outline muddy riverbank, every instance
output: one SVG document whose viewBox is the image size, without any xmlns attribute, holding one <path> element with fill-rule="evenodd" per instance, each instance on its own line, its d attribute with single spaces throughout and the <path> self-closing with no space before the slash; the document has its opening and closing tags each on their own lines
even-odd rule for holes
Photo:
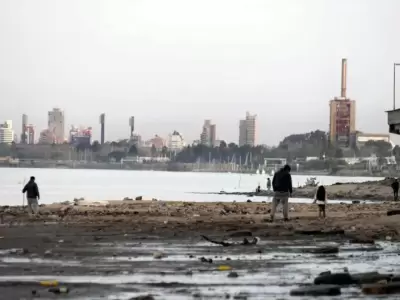
<svg viewBox="0 0 400 300">
<path fill-rule="evenodd" d="M 315 205 L 291 204 L 290 222 L 284 222 L 279 219 L 274 223 L 265 222 L 270 206 L 266 203 L 199 203 L 144 201 L 111 201 L 88 205 L 49 205 L 41 207 L 41 216 L 36 219 L 30 219 L 17 207 L 1 207 L 3 221 L 0 227 L 0 287 L 2 291 L 1 299 L 33 299 L 37 296 L 53 299 L 54 295 L 48 288 L 40 285 L 40 281 L 57 281 L 60 286 L 70 289 L 64 299 L 220 299 L 228 296 L 232 299 L 287 299 L 292 289 L 311 282 L 320 273 L 326 271 L 339 271 L 346 267 L 353 272 L 378 271 L 384 273 L 400 274 L 399 249 L 400 215 L 387 216 L 387 212 L 398 208 L 397 203 L 329 205 L 327 220 L 316 219 L 317 209 Z M 366 299 L 359 288 L 351 287 L 342 289 L 342 297 L 349 299 Z M 228 241 L 236 244 L 225 247 L 205 241 L 200 235 L 205 235 L 215 241 Z M 252 240 L 257 236 L 261 240 L 254 245 L 240 246 L 244 238 Z M 326 246 L 337 248 L 337 251 L 321 251 Z"/>
<path fill-rule="evenodd" d="M 388 178 L 380 181 L 369 181 L 358 183 L 336 183 L 332 185 L 325 185 L 330 200 L 359 200 L 382 201 L 386 201 L 393 200 L 393 192 L 391 188 L 392 179 Z M 316 191 L 316 187 L 310 186 L 301 186 L 294 189 L 292 197 L 295 198 L 308 198 L 312 199 L 314 196 Z M 268 197 L 273 197 L 273 191 L 262 190 L 261 192 L 257 193 L 253 191 L 249 192 L 227 192 L 223 191 L 216 193 L 212 193 L 210 194 L 233 195 L 243 195 L 251 197 L 255 196 Z"/>
</svg>

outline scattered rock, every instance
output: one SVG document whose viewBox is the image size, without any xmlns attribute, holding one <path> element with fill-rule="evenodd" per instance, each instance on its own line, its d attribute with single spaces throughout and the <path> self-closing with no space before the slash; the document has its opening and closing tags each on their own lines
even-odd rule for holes
<svg viewBox="0 0 400 300">
<path fill-rule="evenodd" d="M 390 282 L 386 284 L 367 284 L 362 286 L 362 292 L 365 294 L 373 295 L 386 294 L 391 294 L 400 293 L 400 282 Z"/>
<path fill-rule="evenodd" d="M 250 237 L 252 236 L 252 232 L 248 231 L 240 231 L 232 233 L 228 236 L 233 237 Z"/>
<path fill-rule="evenodd" d="M 153 258 L 156 259 L 161 259 L 166 257 L 168 256 L 164 253 L 160 251 L 157 251 L 153 253 Z"/>
<path fill-rule="evenodd" d="M 308 286 L 295 289 L 291 290 L 290 293 L 291 296 L 333 296 L 340 295 L 341 291 L 340 286 L 334 285 L 319 285 L 317 286 Z"/>
<path fill-rule="evenodd" d="M 354 283 L 354 279 L 353 278 L 349 273 L 345 272 L 343 273 L 334 273 L 323 275 L 318 276 L 314 281 L 314 284 L 319 285 L 350 285 Z"/>
<path fill-rule="evenodd" d="M 247 201 L 247 203 L 251 203 L 252 202 L 249 198 Z"/>
<path fill-rule="evenodd" d="M 123 201 L 132 201 L 133 199 L 129 197 L 125 197 L 124 199 L 123 197 Z"/>
<path fill-rule="evenodd" d="M 143 199 L 143 197 L 141 196 L 139 196 L 134 199 L 137 201 L 139 201 Z"/>
<path fill-rule="evenodd" d="M 204 258 L 206 257 L 203 257 L 199 258 L 200 261 L 204 263 L 213 263 L 213 261 L 210 257 L 210 259 Z"/>
<path fill-rule="evenodd" d="M 339 253 L 339 247 L 337 246 L 329 246 L 320 248 L 313 249 L 312 248 L 310 252 L 314 254 L 335 254 Z"/>
<path fill-rule="evenodd" d="M 128 299 L 131 300 L 155 300 L 155 298 L 151 295 L 141 295 L 143 296 L 138 296 Z"/>
<path fill-rule="evenodd" d="M 360 201 L 358 200 L 354 200 L 353 199 L 352 204 L 360 204 Z"/>
<path fill-rule="evenodd" d="M 387 216 L 391 216 L 400 214 L 400 210 L 391 210 L 387 212 Z"/>
<path fill-rule="evenodd" d="M 236 272 L 231 272 L 226 276 L 229 278 L 235 278 L 239 277 L 238 273 Z"/>
<path fill-rule="evenodd" d="M 390 281 L 392 277 L 392 275 L 390 274 L 380 274 L 377 272 L 368 272 L 364 273 L 356 273 L 351 275 L 353 279 L 354 283 L 359 284 L 369 284 L 376 283 L 383 280 L 388 281 Z"/>
</svg>

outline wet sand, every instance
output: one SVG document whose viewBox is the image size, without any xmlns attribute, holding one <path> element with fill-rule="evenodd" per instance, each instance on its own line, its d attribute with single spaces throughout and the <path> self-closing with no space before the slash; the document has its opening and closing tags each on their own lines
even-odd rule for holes
<svg viewBox="0 0 400 300">
<path fill-rule="evenodd" d="M 117 295 L 117 299 L 134 299 L 138 296 L 151 294 L 156 299 L 192 299 L 202 295 L 214 299 L 230 294 L 231 299 L 273 299 L 288 296 L 290 288 L 309 282 L 320 272 L 354 263 L 368 264 L 367 252 L 375 258 L 385 248 L 378 243 L 392 243 L 399 240 L 400 216 L 387 216 L 387 211 L 400 208 L 397 203 L 365 204 L 333 204 L 328 206 L 328 218 L 324 220 L 317 219 L 317 205 L 291 204 L 290 221 L 285 223 L 280 219 L 273 223 L 266 222 L 270 203 L 201 203 L 142 201 L 109 201 L 92 206 L 55 204 L 41 207 L 41 216 L 37 219 L 30 219 L 17 207 L 1 207 L 3 223 L 0 228 L 0 285 L 2 292 L 0 299 L 32 299 L 36 292 L 42 297 L 54 297 L 47 289 L 37 283 L 43 279 L 56 279 L 71 290 L 67 299 L 100 299 L 108 295 Z M 336 243 L 347 256 L 318 257 L 302 254 L 306 247 L 318 247 L 322 243 Z M 228 239 L 239 242 L 244 238 L 261 237 L 261 242 L 256 245 L 223 247 L 209 243 L 201 238 L 201 233 L 218 241 Z M 219 265 L 228 265 L 239 277 L 228 277 L 229 271 L 218 271 Z M 284 271 L 287 265 L 303 264 L 295 273 Z M 389 262 L 384 267 L 397 273 L 396 263 Z M 323 267 L 314 264 L 312 269 L 307 264 L 316 263 L 319 258 Z M 370 268 L 382 269 L 383 265 L 370 265 Z M 398 248 L 389 253 L 397 258 Z M 212 262 L 202 261 L 200 257 L 211 258 Z M 153 256 L 163 256 L 158 259 Z"/>
</svg>

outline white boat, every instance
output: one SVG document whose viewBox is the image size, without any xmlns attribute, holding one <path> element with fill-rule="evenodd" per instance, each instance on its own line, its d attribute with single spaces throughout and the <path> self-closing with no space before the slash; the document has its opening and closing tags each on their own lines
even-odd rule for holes
<svg viewBox="0 0 400 300">
<path fill-rule="evenodd" d="M 256 173 L 257 175 L 261 173 L 260 172 L 257 168 Z"/>
<path fill-rule="evenodd" d="M 270 174 L 272 175 L 270 176 L 274 176 L 275 172 L 273 169 Z"/>
<path fill-rule="evenodd" d="M 262 171 L 262 175 L 265 175 L 266 173 L 264 169 Z"/>
</svg>

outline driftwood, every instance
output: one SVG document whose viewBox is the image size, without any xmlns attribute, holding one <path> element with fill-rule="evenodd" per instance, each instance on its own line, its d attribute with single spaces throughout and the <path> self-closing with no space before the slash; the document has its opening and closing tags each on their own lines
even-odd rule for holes
<svg viewBox="0 0 400 300">
<path fill-rule="evenodd" d="M 243 238 L 243 241 L 239 242 L 233 242 L 219 241 L 213 240 L 208 237 L 204 235 L 201 235 L 202 238 L 207 241 L 211 243 L 220 245 L 226 247 L 230 246 L 247 245 L 255 245 L 259 242 L 260 238 L 256 237 L 255 237 L 251 240 L 246 239 L 248 238 Z"/>
</svg>

